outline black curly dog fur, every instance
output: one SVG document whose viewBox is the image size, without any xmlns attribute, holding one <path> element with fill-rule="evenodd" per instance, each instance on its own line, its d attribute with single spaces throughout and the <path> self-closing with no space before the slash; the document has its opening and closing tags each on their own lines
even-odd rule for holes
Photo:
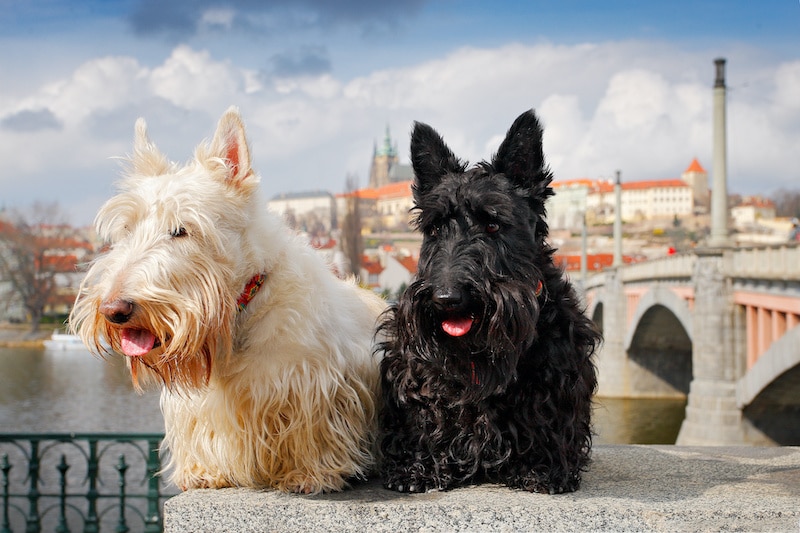
<svg viewBox="0 0 800 533">
<path fill-rule="evenodd" d="M 417 228 L 424 233 L 417 278 L 385 314 L 379 329 L 387 338 L 377 349 L 384 355 L 381 365 L 384 405 L 381 416 L 382 473 L 386 487 L 403 492 L 420 492 L 482 481 L 495 482 L 530 491 L 556 493 L 577 490 L 590 458 L 592 396 L 597 384 L 592 355 L 601 336 L 583 312 L 572 286 L 553 263 L 544 203 L 552 194 L 552 175 L 544 163 L 540 125 L 532 110 L 516 119 L 491 162 L 481 162 L 470 169 L 451 152 L 437 132 L 425 124 L 415 123 L 410 150 L 416 179 L 413 187 Z"/>
</svg>

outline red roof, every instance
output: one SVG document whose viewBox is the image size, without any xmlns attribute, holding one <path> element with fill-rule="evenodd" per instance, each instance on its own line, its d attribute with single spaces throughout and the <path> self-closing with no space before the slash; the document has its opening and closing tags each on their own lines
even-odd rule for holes
<svg viewBox="0 0 800 533">
<path fill-rule="evenodd" d="M 666 179 L 664 180 L 649 180 L 630 182 L 622 182 L 622 189 L 639 189 L 662 188 L 688 188 L 689 186 L 687 183 L 680 179 Z"/>
<path fill-rule="evenodd" d="M 67 273 L 76 271 L 77 259 L 74 255 L 49 255 L 43 257 L 43 264 L 46 269 L 51 272 Z"/>
<path fill-rule="evenodd" d="M 411 186 L 413 182 L 409 180 L 407 181 L 397 182 L 388 184 L 381 187 L 376 190 L 378 198 L 389 197 L 407 197 L 412 195 Z"/>
<path fill-rule="evenodd" d="M 350 197 L 355 196 L 362 199 L 375 199 L 391 197 L 410 197 L 412 194 L 411 187 L 414 181 L 409 180 L 405 181 L 390 183 L 378 188 L 363 188 L 355 191 L 337 194 L 336 197 Z"/>
<path fill-rule="evenodd" d="M 600 253 L 598 254 L 587 254 L 587 271 L 599 271 L 613 265 L 613 254 L 607 253 Z M 561 266 L 567 271 L 579 271 L 581 258 L 580 254 L 574 255 L 566 255 L 554 254 L 554 261 L 557 265 Z M 636 262 L 634 258 L 630 256 L 623 256 L 623 263 L 627 264 Z"/>
<path fill-rule="evenodd" d="M 359 190 L 342 193 L 337 193 L 336 196 L 338 198 L 348 198 L 355 197 L 361 199 L 368 199 L 372 200 L 377 199 L 377 191 L 374 189 L 366 188 L 364 189 L 359 189 Z"/>
<path fill-rule="evenodd" d="M 694 158 L 689 166 L 686 170 L 685 173 L 707 173 L 705 169 L 701 166 L 697 159 L 698 158 Z"/>
<path fill-rule="evenodd" d="M 589 188 L 591 193 L 609 193 L 614 191 L 614 182 L 610 180 L 595 180 L 584 178 L 559 181 L 552 184 L 553 188 L 564 188 L 576 186 L 585 186 Z M 654 188 L 685 188 L 690 186 L 681 179 L 663 179 L 659 180 L 622 181 L 621 186 L 622 190 L 636 190 Z M 698 165 L 702 172 L 706 172 L 702 168 Z"/>
<path fill-rule="evenodd" d="M 362 259 L 362 268 L 367 271 L 368 274 L 380 274 L 384 269 L 380 262 L 381 261 L 369 259 L 366 255 Z"/>
<path fill-rule="evenodd" d="M 552 182 L 552 188 L 572 187 L 583 186 L 588 187 L 592 187 L 596 181 L 588 178 L 576 178 L 578 179 L 561 180 Z"/>
<path fill-rule="evenodd" d="M 688 184 L 680 179 L 665 179 L 663 180 L 647 180 L 628 182 L 622 182 L 621 185 L 622 190 L 639 190 L 655 188 L 689 188 Z M 593 188 L 592 192 L 597 193 L 609 193 L 614 191 L 614 184 L 609 181 L 602 181 L 598 180 L 593 183 Z"/>
<path fill-rule="evenodd" d="M 332 238 L 324 238 L 314 237 L 309 243 L 312 248 L 319 250 L 326 250 L 335 248 L 337 244 L 336 240 Z"/>
<path fill-rule="evenodd" d="M 407 270 L 412 274 L 415 274 L 417 271 L 417 260 L 413 256 L 405 255 L 401 257 L 400 256 L 396 257 L 397 261 Z"/>
<path fill-rule="evenodd" d="M 776 206 L 772 200 L 758 196 L 750 196 L 743 198 L 739 206 L 744 207 L 770 208 L 774 208 Z"/>
</svg>

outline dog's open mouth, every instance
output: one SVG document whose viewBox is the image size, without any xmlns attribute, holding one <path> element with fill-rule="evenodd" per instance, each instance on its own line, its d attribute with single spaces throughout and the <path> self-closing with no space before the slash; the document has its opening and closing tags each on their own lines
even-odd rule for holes
<svg viewBox="0 0 800 533">
<path fill-rule="evenodd" d="M 463 316 L 455 315 L 448 316 L 443 319 L 441 325 L 443 331 L 447 334 L 454 337 L 459 337 L 467 334 L 471 329 L 475 322 L 475 317 L 472 315 Z"/>
<path fill-rule="evenodd" d="M 120 339 L 120 346 L 123 353 L 129 357 L 141 357 L 145 355 L 155 348 L 161 345 L 158 340 L 149 330 L 134 328 L 125 328 L 121 330 Z"/>
</svg>

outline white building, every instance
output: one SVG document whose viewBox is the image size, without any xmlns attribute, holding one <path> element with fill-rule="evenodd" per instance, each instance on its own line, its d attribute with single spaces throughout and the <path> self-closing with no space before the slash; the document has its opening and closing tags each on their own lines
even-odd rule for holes
<svg viewBox="0 0 800 533">
<path fill-rule="evenodd" d="M 383 186 L 376 190 L 376 210 L 381 219 L 383 227 L 390 230 L 408 231 L 410 220 L 414 217 L 410 212 L 413 206 L 413 199 L 411 187 L 413 181 L 402 181 Z"/>
<path fill-rule="evenodd" d="M 400 290 L 408 287 L 411 283 L 416 273 L 417 265 L 417 259 L 409 255 L 399 254 L 386 255 L 383 261 L 384 269 L 380 275 L 380 284 L 383 290 L 387 290 L 392 296 L 397 295 Z"/>
<path fill-rule="evenodd" d="M 587 224 L 612 224 L 615 217 L 616 201 L 614 183 L 607 180 L 591 180 L 582 179 L 552 183 L 556 195 L 549 199 L 547 204 L 548 218 L 551 229 L 580 229 L 580 217 L 585 211 Z M 689 216 L 693 214 L 694 201 L 692 188 L 681 179 L 667 179 L 630 182 L 621 182 L 621 214 L 623 222 L 631 222 Z"/>
<path fill-rule="evenodd" d="M 334 196 L 326 191 L 280 194 L 271 199 L 268 203 L 268 208 L 275 213 L 280 214 L 291 228 L 311 234 L 326 233 L 338 227 L 336 204 Z"/>
<path fill-rule="evenodd" d="M 731 215 L 735 227 L 739 228 L 753 226 L 765 221 L 775 219 L 776 215 L 776 211 L 774 203 L 771 200 L 753 196 L 755 197 L 747 197 L 743 198 L 741 203 L 731 209 Z"/>
<path fill-rule="evenodd" d="M 575 231 L 581 228 L 583 215 L 587 209 L 589 192 L 592 187 L 593 181 L 588 179 L 577 179 L 568 181 L 554 182 L 552 185 L 556 194 L 548 199 L 546 206 L 548 223 L 551 229 L 567 229 Z"/>
<path fill-rule="evenodd" d="M 678 179 L 662 180 L 631 182 L 622 184 L 622 206 L 621 210 L 623 222 L 690 216 L 693 212 L 694 202 L 692 189 L 685 181 Z"/>
</svg>

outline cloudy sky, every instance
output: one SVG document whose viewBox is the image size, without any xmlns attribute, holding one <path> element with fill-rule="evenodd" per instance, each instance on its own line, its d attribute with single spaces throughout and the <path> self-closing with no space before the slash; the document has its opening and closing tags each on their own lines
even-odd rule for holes
<svg viewBox="0 0 800 533">
<path fill-rule="evenodd" d="M 483 2 L 475 0 L 0 0 L 0 208 L 25 208 L 36 202 L 58 202 L 73 224 L 89 224 L 119 175 L 119 157 L 131 152 L 134 119 L 145 116 L 152 140 L 173 160 L 185 162 L 198 142 L 211 136 L 220 114 L 232 104 L 242 109 L 265 198 L 284 192 L 323 190 L 341 192 L 350 173 L 365 186 L 373 148 L 389 127 L 403 160 L 407 162 L 408 136 L 414 119 L 434 125 L 458 156 L 474 162 L 491 156 L 516 115 L 534 107 L 545 122 L 545 151 L 557 179 L 611 178 L 617 168 L 628 181 L 677 178 L 696 156 L 711 174 L 713 59 L 727 58 L 729 192 L 770 194 L 781 188 L 800 189 L 800 2 L 796 0 L 619 0 L 523 0 Z"/>
</svg>

